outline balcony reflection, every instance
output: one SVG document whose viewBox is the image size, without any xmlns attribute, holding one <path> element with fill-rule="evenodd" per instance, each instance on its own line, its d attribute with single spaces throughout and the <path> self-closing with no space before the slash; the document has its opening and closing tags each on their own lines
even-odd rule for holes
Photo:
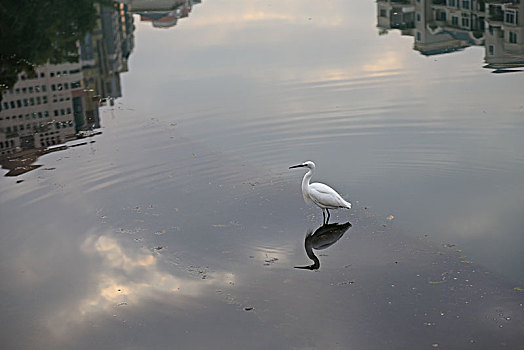
<svg viewBox="0 0 524 350">
<path fill-rule="evenodd" d="M 146 0 L 125 0 L 123 1 L 128 7 L 130 12 L 140 16 L 140 20 L 144 22 L 151 22 L 154 28 L 170 28 L 175 26 L 178 22 L 178 20 L 188 17 L 193 5 L 202 3 L 200 0 L 158 0 L 154 1 Z"/>
<path fill-rule="evenodd" d="M 313 233 L 309 231 L 306 236 L 304 245 L 307 256 L 314 262 L 312 265 L 302 266 L 296 266 L 295 268 L 301 269 L 318 270 L 320 267 L 320 259 L 315 255 L 314 250 L 323 250 L 335 244 L 345 233 L 352 225 L 348 222 L 343 224 L 339 223 L 325 224 L 321 226 Z"/>
<path fill-rule="evenodd" d="M 77 52 L 70 52 L 70 45 L 61 47 L 59 41 L 54 45 L 56 50 L 62 52 L 57 61 L 47 58 L 47 63 L 34 67 L 26 68 L 6 60 L 2 60 L 2 70 L 16 73 L 16 82 L 11 86 L 5 80 L 0 98 L 0 163 L 4 169 L 10 169 L 6 176 L 18 176 L 39 166 L 30 165 L 41 155 L 68 148 L 56 146 L 72 140 L 98 134 L 94 130 L 100 128 L 99 106 L 106 100 L 113 104 L 113 99 L 121 97 L 120 73 L 127 71 L 127 60 L 133 49 L 134 43 L 134 30 L 133 19 L 125 4 L 111 5 L 103 5 L 96 3 L 92 7 L 95 26 L 75 45 Z M 32 57 L 32 53 L 24 53 L 28 57 Z M 53 21 L 50 13 L 49 22 Z M 45 6 L 42 11 L 47 11 Z"/>
<path fill-rule="evenodd" d="M 522 15 L 524 11 L 524 2 L 518 0 L 377 0 L 377 25 L 381 34 L 385 34 L 392 29 L 399 29 L 403 35 L 414 36 L 414 49 L 426 56 L 438 55 L 461 50 L 470 46 L 482 46 L 485 50 L 485 68 L 492 69 L 494 73 L 513 71 L 521 71 L 511 69 L 524 66 L 524 19 Z"/>
</svg>

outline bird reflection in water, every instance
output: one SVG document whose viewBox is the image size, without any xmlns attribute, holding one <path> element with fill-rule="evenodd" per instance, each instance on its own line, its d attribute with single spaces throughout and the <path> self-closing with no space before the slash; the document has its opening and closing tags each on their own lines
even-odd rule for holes
<svg viewBox="0 0 524 350">
<path fill-rule="evenodd" d="M 314 264 L 305 266 L 295 266 L 295 268 L 301 269 L 318 270 L 320 267 L 320 261 L 314 253 L 314 250 L 322 250 L 331 246 L 339 240 L 352 225 L 348 222 L 342 224 L 338 223 L 329 224 L 325 224 L 321 226 L 313 233 L 309 230 L 305 239 L 305 248 L 307 256 L 314 262 Z"/>
</svg>

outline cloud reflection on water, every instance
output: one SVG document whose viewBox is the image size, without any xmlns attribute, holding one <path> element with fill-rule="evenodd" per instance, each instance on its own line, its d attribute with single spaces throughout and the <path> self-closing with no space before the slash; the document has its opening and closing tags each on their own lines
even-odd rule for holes
<svg viewBox="0 0 524 350">
<path fill-rule="evenodd" d="M 184 309 L 195 302 L 196 298 L 201 297 L 206 293 L 212 293 L 217 289 L 225 287 L 235 282 L 235 274 L 205 270 L 205 275 L 201 273 L 191 274 L 192 269 L 182 270 L 167 262 L 161 255 L 143 247 L 138 249 L 132 246 L 127 246 L 111 233 L 97 234 L 91 232 L 84 241 L 79 253 L 85 261 L 83 265 L 90 267 L 77 275 L 68 283 L 77 284 L 84 284 L 84 294 L 73 294 L 72 298 L 57 303 L 54 307 L 49 309 L 44 317 L 46 328 L 56 337 L 70 340 L 71 336 L 69 332 L 71 328 L 86 327 L 98 319 L 102 320 L 108 317 L 118 317 L 122 307 L 128 312 L 134 308 L 141 309 L 147 304 L 156 303 L 178 309 Z M 205 302 L 199 299 L 199 304 Z"/>
</svg>

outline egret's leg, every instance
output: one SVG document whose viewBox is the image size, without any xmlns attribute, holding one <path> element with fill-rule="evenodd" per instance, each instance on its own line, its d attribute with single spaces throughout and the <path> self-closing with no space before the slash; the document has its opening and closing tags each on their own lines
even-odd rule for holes
<svg viewBox="0 0 524 350">
<path fill-rule="evenodd" d="M 326 224 L 329 222 L 330 214 L 329 210 L 326 208 L 327 216 Z"/>
<path fill-rule="evenodd" d="M 324 224 L 326 219 L 324 210 L 322 207 L 323 219 L 323 224 Z"/>
</svg>

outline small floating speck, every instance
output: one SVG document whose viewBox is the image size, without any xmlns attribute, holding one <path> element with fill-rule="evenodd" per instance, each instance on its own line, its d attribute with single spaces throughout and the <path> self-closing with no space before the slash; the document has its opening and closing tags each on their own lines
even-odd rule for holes
<svg viewBox="0 0 524 350">
<path fill-rule="evenodd" d="M 350 281 L 346 281 L 337 283 L 337 286 L 348 285 L 348 284 L 352 284 L 355 282 L 352 280 L 348 280 Z"/>
<path fill-rule="evenodd" d="M 244 307 L 244 311 L 252 311 L 254 308 L 255 307 Z"/>
</svg>

